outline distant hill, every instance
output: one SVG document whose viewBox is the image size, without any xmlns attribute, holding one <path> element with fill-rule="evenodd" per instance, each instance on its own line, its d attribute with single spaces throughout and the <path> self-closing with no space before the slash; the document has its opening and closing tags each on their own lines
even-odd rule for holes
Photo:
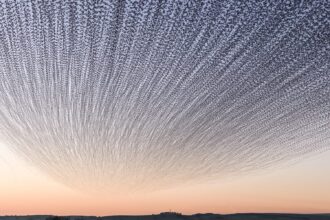
<svg viewBox="0 0 330 220">
<path fill-rule="evenodd" d="M 167 212 L 155 215 L 133 216 L 106 216 L 102 217 L 90 216 L 50 216 L 46 215 L 26 216 L 4 216 L 0 217 L 0 220 L 330 220 L 330 214 L 275 214 L 271 213 L 259 214 L 252 213 L 232 214 L 225 215 L 215 214 L 209 213 L 205 214 L 183 215 L 179 213 L 171 212 Z"/>
</svg>

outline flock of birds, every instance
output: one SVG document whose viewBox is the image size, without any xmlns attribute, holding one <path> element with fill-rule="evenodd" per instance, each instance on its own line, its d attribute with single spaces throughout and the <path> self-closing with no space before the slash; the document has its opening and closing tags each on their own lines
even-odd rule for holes
<svg viewBox="0 0 330 220">
<path fill-rule="evenodd" d="M 224 1 L 212 0 L 122 1 L 92 0 L 34 1 L 30 0 L 14 1 L 0 1 L 0 141 L 5 143 L 15 152 L 55 179 L 73 187 L 96 189 L 152 190 L 181 184 L 205 181 L 262 169 L 296 159 L 308 154 L 330 149 L 330 5 L 328 0 L 304 1 Z"/>
</svg>

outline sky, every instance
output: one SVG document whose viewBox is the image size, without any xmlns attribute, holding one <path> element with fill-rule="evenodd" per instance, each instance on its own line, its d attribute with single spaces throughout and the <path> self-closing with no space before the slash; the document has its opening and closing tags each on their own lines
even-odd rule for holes
<svg viewBox="0 0 330 220">
<path fill-rule="evenodd" d="M 168 189 L 145 193 L 131 193 L 120 195 L 105 193 L 98 194 L 75 190 L 57 182 L 43 174 L 8 151 L 6 146 L 0 145 L 1 156 L 0 161 L 0 175 L 4 178 L 0 178 L 0 215 L 54 214 L 61 215 L 95 215 L 99 216 L 125 214 L 133 215 L 148 214 L 155 214 L 169 210 L 181 212 L 185 214 L 206 213 L 267 212 L 329 213 L 330 195 L 329 187 L 330 181 L 329 173 L 330 169 L 330 152 L 314 155 L 299 162 L 282 168 L 272 169 L 262 172 L 257 172 L 252 175 L 241 175 L 229 179 L 212 181 L 212 183 L 194 184 L 182 187 L 175 187 Z"/>
<path fill-rule="evenodd" d="M 0 1 L 0 131 L 1 195 L 0 212 L 4 214 L 32 213 L 77 214 L 126 214 L 153 213 L 171 209 L 186 213 L 207 212 L 327 212 L 330 206 L 328 185 L 330 138 L 330 52 L 330 25 L 328 1 L 219 1 L 215 0 L 195 1 L 132 1 L 90 1 L 86 0 L 42 1 Z"/>
</svg>

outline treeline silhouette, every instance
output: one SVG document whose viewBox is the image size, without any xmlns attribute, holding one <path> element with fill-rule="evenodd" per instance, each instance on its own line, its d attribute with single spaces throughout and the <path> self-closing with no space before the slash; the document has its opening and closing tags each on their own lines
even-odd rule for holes
<svg viewBox="0 0 330 220">
<path fill-rule="evenodd" d="M 0 216 L 0 220 L 275 220 L 330 220 L 330 214 L 291 214 L 269 213 L 251 213 L 233 214 L 229 214 L 225 215 L 209 213 L 189 215 L 184 215 L 180 213 L 171 211 L 169 212 L 163 212 L 159 214 L 148 215 L 132 216 L 119 215 L 117 216 L 105 216 L 101 217 L 93 216 L 34 216 Z"/>
</svg>

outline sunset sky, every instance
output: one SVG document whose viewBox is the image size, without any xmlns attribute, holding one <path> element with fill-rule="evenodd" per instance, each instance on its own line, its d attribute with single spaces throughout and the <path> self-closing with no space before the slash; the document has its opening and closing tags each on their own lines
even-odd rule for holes
<svg viewBox="0 0 330 220">
<path fill-rule="evenodd" d="M 56 1 L 0 1 L 0 215 L 33 214 L 88 215 L 149 214 L 172 210 L 189 214 L 201 212 L 229 213 L 244 212 L 287 212 L 310 213 L 330 212 L 330 32 L 329 0 L 305 1 L 259 1 L 177 0 L 155 1 L 62 0 Z"/>
<path fill-rule="evenodd" d="M 138 193 L 115 195 L 110 193 L 94 194 L 82 191 L 77 191 L 56 182 L 20 160 L 9 152 L 3 144 L 1 148 L 0 167 L 0 202 L 1 206 L 0 215 L 52 214 L 63 215 L 102 215 L 135 214 L 155 214 L 160 212 L 172 210 L 187 214 L 212 212 L 217 213 L 258 212 L 273 212 L 330 213 L 330 174 L 330 152 L 313 156 L 288 167 L 267 170 L 267 172 L 257 172 L 252 175 L 244 175 L 224 180 L 220 180 L 207 184 L 187 185 L 183 187 L 175 187 L 167 190 L 145 193 Z"/>
</svg>

